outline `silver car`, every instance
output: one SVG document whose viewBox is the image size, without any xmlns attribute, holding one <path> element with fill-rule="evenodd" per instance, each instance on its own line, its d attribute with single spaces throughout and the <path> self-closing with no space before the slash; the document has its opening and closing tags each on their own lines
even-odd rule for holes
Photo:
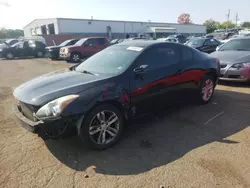
<svg viewBox="0 0 250 188">
<path fill-rule="evenodd" d="M 210 55 L 220 60 L 220 80 L 234 81 L 241 82 L 250 82 L 250 37 L 238 37 L 240 38 L 236 38 L 232 39 L 219 48 L 218 51 L 215 52 L 211 54 Z"/>
<path fill-rule="evenodd" d="M 178 39 L 173 37 L 168 37 L 166 38 L 159 38 L 156 40 L 160 41 L 171 42 L 175 43 L 179 43 Z"/>
</svg>

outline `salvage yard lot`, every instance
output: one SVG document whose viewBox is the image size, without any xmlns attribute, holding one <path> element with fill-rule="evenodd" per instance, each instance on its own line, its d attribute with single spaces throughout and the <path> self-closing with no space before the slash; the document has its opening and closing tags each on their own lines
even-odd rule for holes
<svg viewBox="0 0 250 188">
<path fill-rule="evenodd" d="M 72 66 L 62 61 L 51 61 L 46 59 L 11 60 L 13 61 L 0 60 L 0 165 L 0 187 L 69 187 L 90 188 L 99 187 L 103 188 L 122 187 L 148 187 L 153 188 L 162 186 L 170 188 L 207 187 L 244 188 L 250 187 L 250 87 L 244 84 L 230 83 L 222 83 L 217 86 L 213 100 L 208 105 L 200 106 L 192 104 L 179 105 L 151 116 L 145 117 L 129 126 L 128 127 L 121 142 L 110 149 L 103 151 L 93 151 L 83 148 L 80 141 L 77 137 L 73 137 L 61 140 L 44 140 L 20 127 L 11 109 L 15 101 L 12 94 L 14 88 L 25 81 L 42 74 L 55 70 Z"/>
</svg>

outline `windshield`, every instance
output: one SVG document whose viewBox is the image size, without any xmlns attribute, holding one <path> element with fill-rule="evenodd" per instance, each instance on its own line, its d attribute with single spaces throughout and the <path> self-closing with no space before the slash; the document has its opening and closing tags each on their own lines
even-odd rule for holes
<svg viewBox="0 0 250 188">
<path fill-rule="evenodd" d="M 108 74 L 115 75 L 119 74 L 123 72 L 127 69 L 140 53 L 140 51 L 143 49 L 139 48 L 141 50 L 126 49 L 129 47 L 127 46 L 119 46 L 115 45 L 107 48 L 92 56 L 86 60 L 78 66 L 77 66 L 75 70 L 81 72 L 87 71 L 92 73 L 99 74 Z"/>
<path fill-rule="evenodd" d="M 12 45 L 11 47 L 13 47 L 17 46 L 22 47 L 24 42 L 20 41 L 22 42 L 18 42 Z"/>
<path fill-rule="evenodd" d="M 67 40 L 63 42 L 58 46 L 61 46 L 62 47 L 67 45 L 71 40 Z"/>
<path fill-rule="evenodd" d="M 13 41 L 13 39 L 9 39 L 4 42 L 8 44 Z"/>
<path fill-rule="evenodd" d="M 206 39 L 200 38 L 193 38 L 191 39 L 187 42 L 188 47 L 189 46 L 198 46 L 196 47 L 201 46 L 204 44 L 204 43 Z"/>
<path fill-rule="evenodd" d="M 83 38 L 81 39 L 77 42 L 74 44 L 77 46 L 82 46 L 87 39 L 88 38 Z"/>
<path fill-rule="evenodd" d="M 219 50 L 220 51 L 238 50 L 246 51 L 250 51 L 250 39 L 235 39 L 233 40 L 232 40 L 224 44 Z"/>
</svg>

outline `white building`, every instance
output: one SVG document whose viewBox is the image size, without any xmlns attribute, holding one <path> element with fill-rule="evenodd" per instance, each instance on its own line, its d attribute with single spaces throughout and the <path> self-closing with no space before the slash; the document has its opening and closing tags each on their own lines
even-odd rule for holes
<svg viewBox="0 0 250 188">
<path fill-rule="evenodd" d="M 104 35 L 110 38 L 120 38 L 124 37 L 128 34 L 131 36 L 135 36 L 148 34 L 154 37 L 160 37 L 163 35 L 167 35 L 175 33 L 180 33 L 188 35 L 202 35 L 206 34 L 206 27 L 202 25 L 192 24 L 161 23 L 157 22 L 149 22 L 127 21 L 101 20 L 89 19 L 80 19 L 58 18 L 53 18 L 49 19 L 37 19 L 33 21 L 24 27 L 24 35 L 29 38 L 34 36 L 43 35 L 79 35 L 93 36 L 97 35 L 102 36 Z"/>
</svg>

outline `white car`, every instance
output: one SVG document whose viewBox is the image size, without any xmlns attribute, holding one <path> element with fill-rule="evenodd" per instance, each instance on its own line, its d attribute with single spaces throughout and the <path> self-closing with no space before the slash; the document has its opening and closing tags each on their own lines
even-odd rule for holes
<svg viewBox="0 0 250 188">
<path fill-rule="evenodd" d="M 244 37 L 244 35 L 233 35 L 231 38 L 219 41 L 222 43 L 222 44 L 216 48 L 216 51 L 218 51 L 220 47 L 221 47 L 226 43 L 232 39 L 242 37 Z"/>
<path fill-rule="evenodd" d="M 171 42 L 175 43 L 179 43 L 178 39 L 173 37 L 168 37 L 166 38 L 159 38 L 156 40 L 160 41 Z"/>
</svg>

